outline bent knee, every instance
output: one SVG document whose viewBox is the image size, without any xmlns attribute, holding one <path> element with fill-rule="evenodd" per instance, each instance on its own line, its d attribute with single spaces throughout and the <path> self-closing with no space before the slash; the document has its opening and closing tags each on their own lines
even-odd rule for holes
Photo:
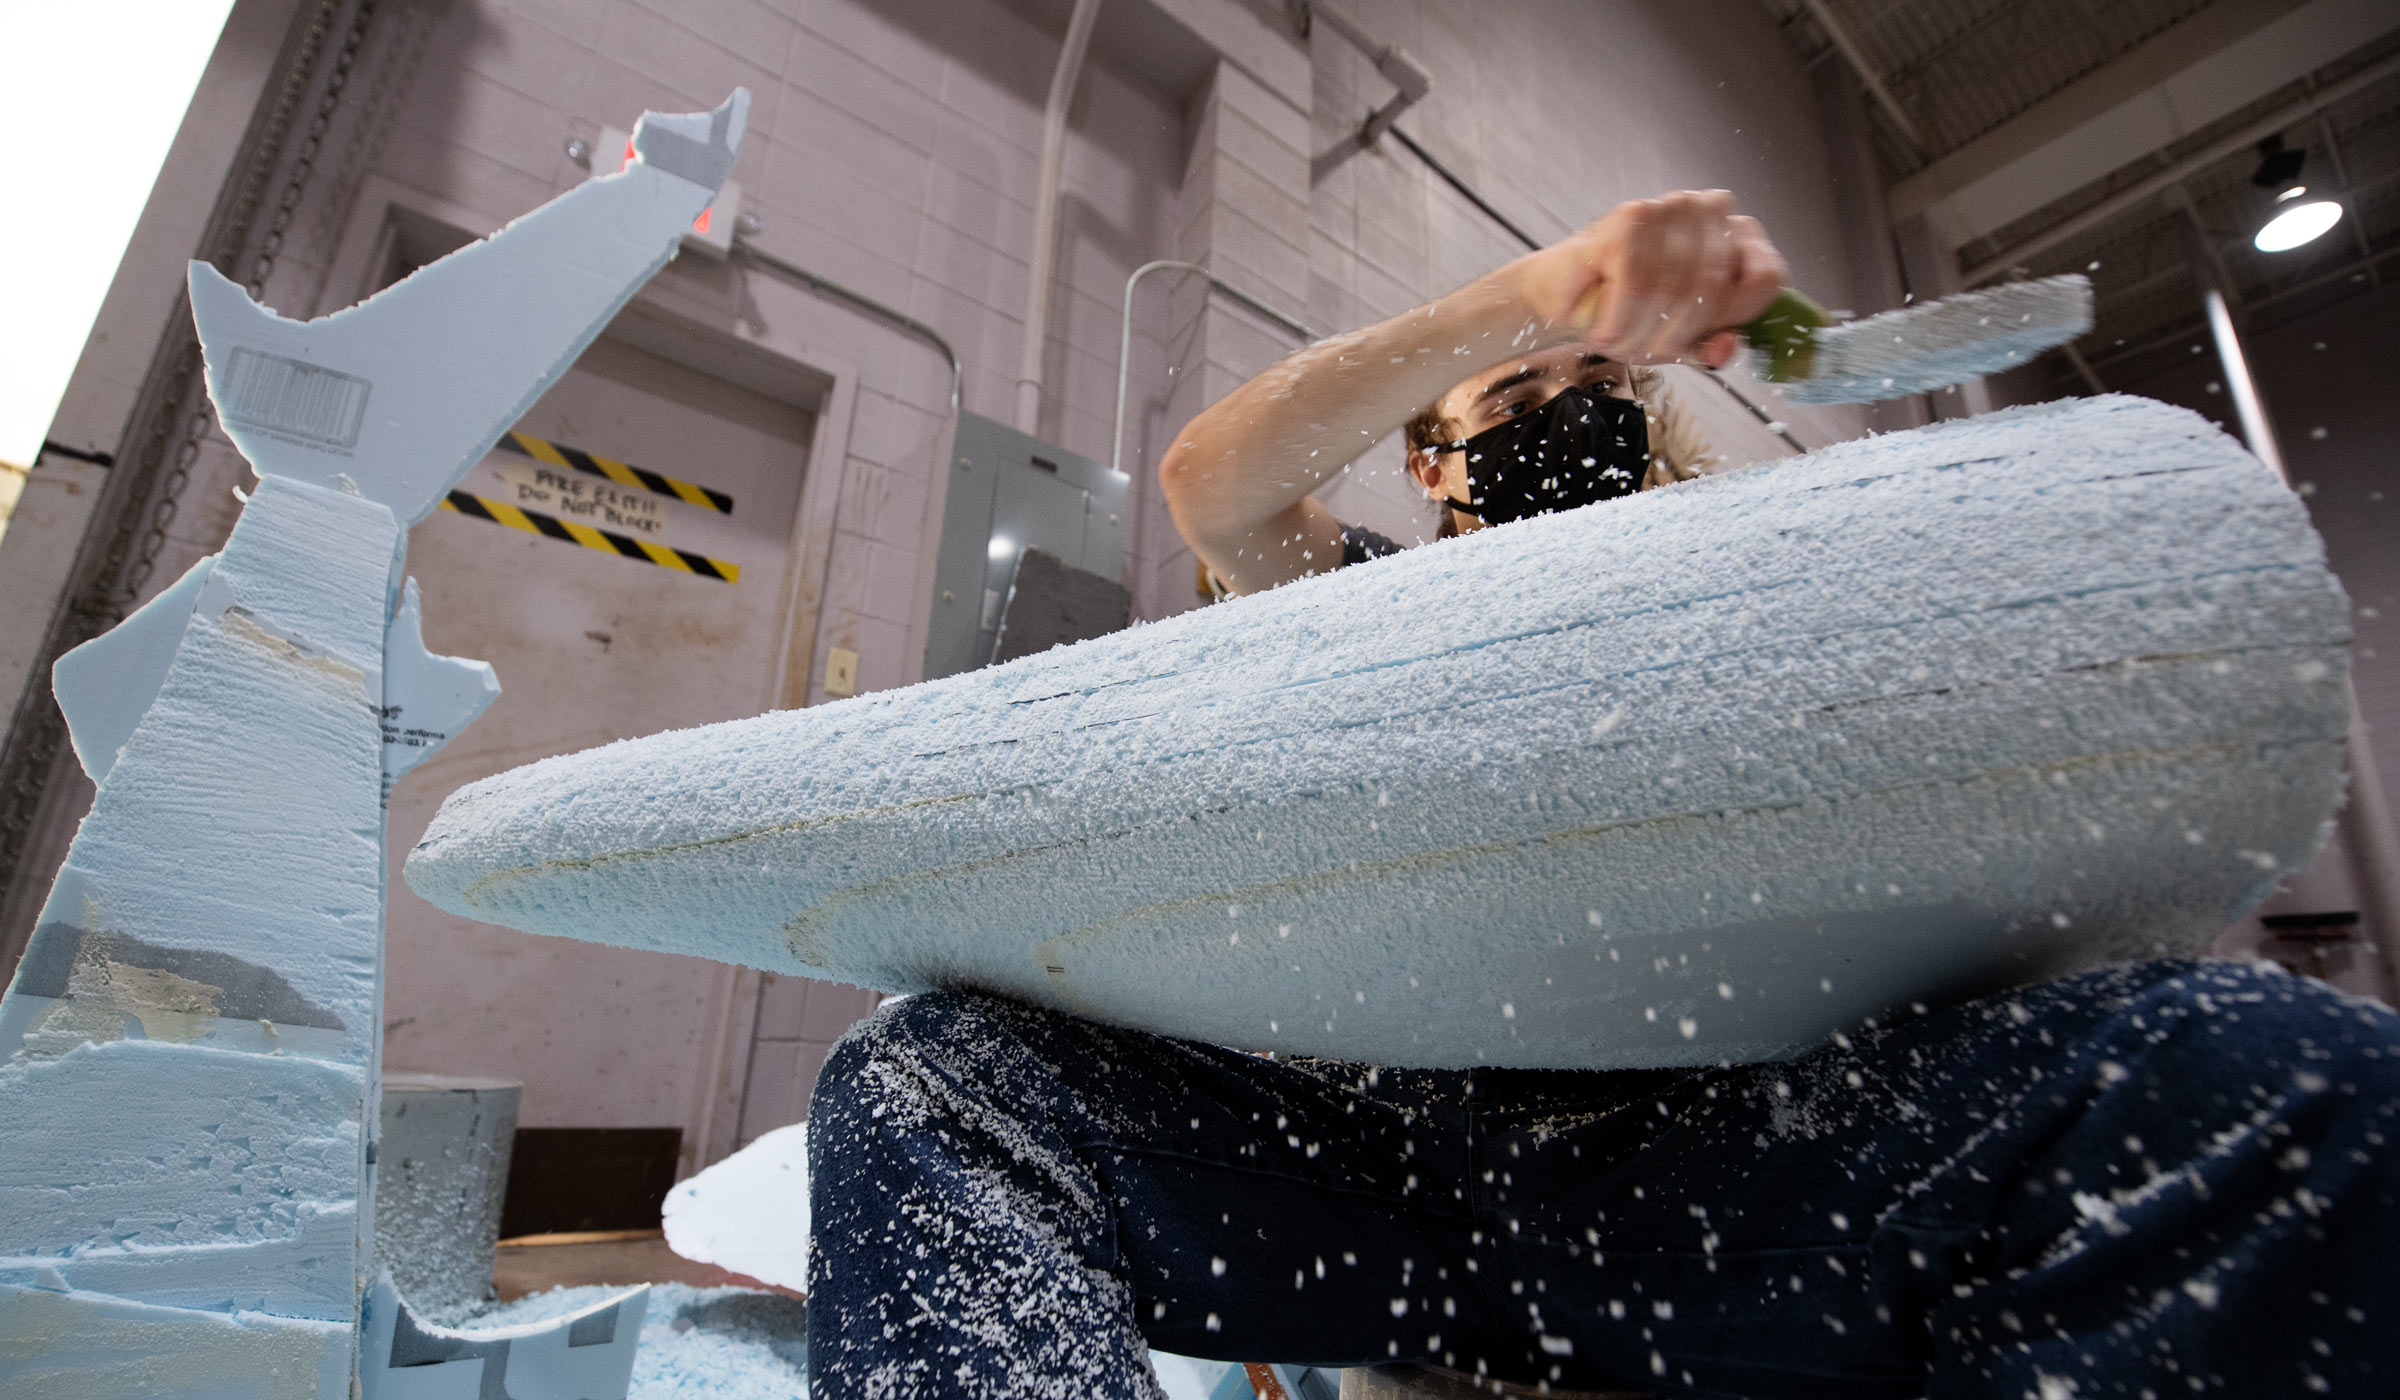
<svg viewBox="0 0 2400 1400">
<path fill-rule="evenodd" d="M 913 995 L 888 1003 L 852 1027 L 833 1048 L 816 1085 L 816 1111 L 862 1109 L 876 1117 L 907 1093 L 907 1086 L 953 1085 L 972 1093 L 987 1092 L 1029 1072 L 1041 1073 L 1042 1048 L 1070 1018 L 983 993 L 945 989 Z"/>
<path fill-rule="evenodd" d="M 2400 1096 L 2400 1017 L 2387 1007 L 2340 993 L 2322 982 L 2261 964 L 2210 961 L 2156 983 L 2123 1014 L 2156 1049 L 2151 1069 L 2171 1076 L 2238 1086 L 2252 1103 L 2281 1102 L 2286 1112 L 2313 1101 L 2391 1113 Z"/>
<path fill-rule="evenodd" d="M 830 1052 L 822 1074 L 821 1088 L 837 1080 L 853 1079 L 872 1062 L 918 1059 L 925 1050 L 956 1042 L 963 1024 L 980 1014 L 977 1003 L 992 1000 L 974 993 L 938 991 L 907 996 L 888 1001 L 847 1029 Z"/>
</svg>

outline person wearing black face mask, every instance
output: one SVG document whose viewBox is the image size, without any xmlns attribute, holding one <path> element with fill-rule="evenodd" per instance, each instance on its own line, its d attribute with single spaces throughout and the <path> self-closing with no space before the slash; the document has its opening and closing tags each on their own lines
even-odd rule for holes
<svg viewBox="0 0 2400 1400">
<path fill-rule="evenodd" d="M 1446 1373 L 1442 1394 L 1599 1392 L 1772 1397 L 2056 1395 L 2390 1393 L 2400 1350 L 2378 1318 L 2400 1310 L 2400 1169 L 2385 1141 L 2400 1110 L 2400 1026 L 2294 979 L 2232 964 L 2149 962 L 2092 972 L 1861 1027 L 1793 1062 L 1665 1070 L 1428 1070 L 1275 1058 L 1107 1026 L 972 990 L 899 999 L 847 1034 L 811 1099 L 810 1393 L 822 1400 L 884 1396 L 1158 1398 L 1144 1348 L 1232 1360 L 1413 1365 Z M 1775 250 L 1720 192 L 1638 202 L 1417 311 L 1299 352 L 1187 424 L 1160 466 L 1168 506 L 1196 554 L 1235 592 L 1265 589 L 1390 547 L 1340 523 L 1312 492 L 1363 448 L 1407 422 L 1412 476 L 1454 530 L 1474 530 L 1668 483 L 1699 464 L 1640 364 L 1683 356 L 1717 366 L 1782 280 Z M 1393 821 L 1444 822 L 1441 810 L 1394 808 Z M 1419 731 L 1443 722 L 1438 710 L 1394 715 Z"/>
<path fill-rule="evenodd" d="M 1410 475 L 1443 512 L 1437 533 L 1442 537 L 1531 516 L 1593 504 L 1694 477 L 1714 459 L 1654 369 L 1623 364 L 1572 345 L 1507 361 L 1458 385 L 1411 418 L 1405 427 Z M 1346 538 L 1370 545 L 1371 552 L 1386 552 L 1379 537 L 1352 526 Z"/>
<path fill-rule="evenodd" d="M 1782 283 L 1782 260 L 1755 221 L 1737 215 L 1724 192 L 1686 192 L 1628 204 L 1560 244 L 1526 255 L 1427 305 L 1300 351 L 1209 408 L 1187 425 L 1159 464 L 1161 488 L 1180 532 L 1226 593 L 1254 592 L 1398 547 L 1384 537 L 1338 522 L 1313 492 L 1368 445 L 1405 423 L 1411 475 L 1443 509 L 1442 536 L 1600 500 L 1695 475 L 1707 453 L 1680 422 L 1649 364 L 1676 360 L 1721 367 L 1740 349 L 1732 326 L 1771 300 Z"/>
<path fill-rule="evenodd" d="M 1440 512 L 1436 538 L 1602 502 L 1696 477 L 1717 460 L 1655 368 L 1627 365 L 1584 347 L 1569 345 L 1514 357 L 1456 385 L 1409 419 L 1404 430 L 1410 475 Z M 1401 544 L 1363 525 L 1339 525 L 1338 562 L 1348 564 L 1399 551 Z M 1324 554 L 1302 559 L 1305 574 L 1320 571 Z M 1211 570 L 1212 592 L 1231 593 Z"/>
<path fill-rule="evenodd" d="M 1571 386 L 1552 396 L 1547 403 L 1475 435 L 1427 448 L 1430 455 L 1460 454 L 1467 486 L 1463 498 L 1444 495 L 1443 506 L 1488 524 L 1500 524 L 1631 495 L 1649 464 L 1647 430 L 1639 404 Z"/>
</svg>

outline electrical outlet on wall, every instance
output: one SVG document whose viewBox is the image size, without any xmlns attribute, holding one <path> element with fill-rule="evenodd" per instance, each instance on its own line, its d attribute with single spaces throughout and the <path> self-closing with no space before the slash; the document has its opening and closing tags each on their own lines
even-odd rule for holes
<svg viewBox="0 0 2400 1400">
<path fill-rule="evenodd" d="M 824 684 L 827 695 L 845 699 L 856 694 L 859 656 L 855 650 L 837 647 L 829 649 Z"/>
</svg>

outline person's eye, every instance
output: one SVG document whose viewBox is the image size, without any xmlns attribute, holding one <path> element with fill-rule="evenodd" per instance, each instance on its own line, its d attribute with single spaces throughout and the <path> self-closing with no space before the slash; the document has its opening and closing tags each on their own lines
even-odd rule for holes
<svg viewBox="0 0 2400 1400">
<path fill-rule="evenodd" d="M 1504 405 L 1500 410 L 1500 416 L 1505 419 L 1518 417 L 1531 410 L 1534 406 L 1530 400 L 1520 399 Z"/>
</svg>

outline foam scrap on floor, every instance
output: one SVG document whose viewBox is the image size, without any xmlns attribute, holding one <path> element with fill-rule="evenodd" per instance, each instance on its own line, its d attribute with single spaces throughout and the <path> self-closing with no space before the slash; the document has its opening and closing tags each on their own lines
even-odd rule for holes
<svg viewBox="0 0 2400 1400">
<path fill-rule="evenodd" d="M 661 1400 L 705 1396 L 712 1400 L 790 1400 L 806 1396 L 806 1305 L 784 1294 L 734 1287 L 703 1288 L 663 1282 L 652 1286 L 649 1311 L 643 1326 L 627 1400 Z M 620 1286 L 598 1285 L 555 1289 L 495 1306 L 468 1322 L 469 1329 L 514 1326 L 563 1316 L 622 1292 Z M 1171 1400 L 1206 1400 L 1226 1365 L 1154 1352 L 1152 1361 Z"/>
</svg>

